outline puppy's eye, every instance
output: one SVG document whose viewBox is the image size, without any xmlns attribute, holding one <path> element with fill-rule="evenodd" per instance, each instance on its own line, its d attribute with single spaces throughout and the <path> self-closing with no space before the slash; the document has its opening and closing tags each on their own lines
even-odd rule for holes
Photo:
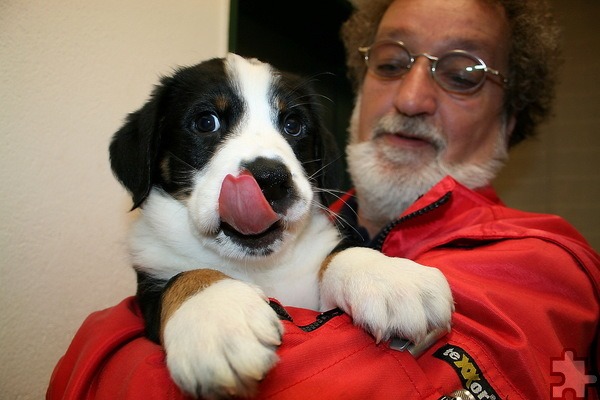
<svg viewBox="0 0 600 400">
<path fill-rule="evenodd" d="M 286 134 L 293 136 L 298 136 L 303 132 L 304 126 L 300 119 L 296 115 L 292 114 L 285 118 L 283 125 L 283 129 Z"/>
<path fill-rule="evenodd" d="M 221 125 L 218 116 L 213 113 L 204 113 L 197 118 L 194 123 L 194 129 L 199 132 L 214 132 L 220 129 Z"/>
</svg>

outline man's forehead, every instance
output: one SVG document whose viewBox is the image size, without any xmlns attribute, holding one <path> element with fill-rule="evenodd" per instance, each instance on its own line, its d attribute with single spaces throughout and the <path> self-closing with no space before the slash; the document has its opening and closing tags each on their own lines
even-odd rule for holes
<svg viewBox="0 0 600 400">
<path fill-rule="evenodd" d="M 482 0 L 396 0 L 390 4 L 381 21 L 374 40 L 389 39 L 403 41 L 414 53 L 426 52 L 434 54 L 456 49 L 460 49 L 480 54 L 481 57 L 490 57 L 499 52 L 508 53 L 509 27 L 503 9 L 499 4 Z"/>
</svg>

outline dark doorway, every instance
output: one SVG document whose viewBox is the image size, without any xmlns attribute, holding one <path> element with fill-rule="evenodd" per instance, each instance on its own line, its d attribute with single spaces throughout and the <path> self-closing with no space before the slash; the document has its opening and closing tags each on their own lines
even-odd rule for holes
<svg viewBox="0 0 600 400">
<path fill-rule="evenodd" d="M 345 0 L 231 0 L 231 10 L 229 44 L 230 51 L 249 57 L 255 57 L 271 64 L 278 68 L 311 78 L 316 89 L 329 100 L 322 100 L 326 125 L 335 136 L 341 155 L 346 142 L 347 127 L 353 103 L 352 89 L 347 77 L 345 63 L 345 52 L 339 36 L 340 27 L 350 14 L 352 9 L 350 4 Z M 348 187 L 348 180 L 345 174 L 345 163 L 341 157 L 339 169 L 344 175 L 341 180 L 343 189 Z"/>
</svg>

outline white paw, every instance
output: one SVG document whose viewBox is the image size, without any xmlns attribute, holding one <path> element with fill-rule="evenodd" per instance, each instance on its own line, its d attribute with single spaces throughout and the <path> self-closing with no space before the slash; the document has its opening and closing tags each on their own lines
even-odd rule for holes
<svg viewBox="0 0 600 400">
<path fill-rule="evenodd" d="M 388 257 L 377 251 L 366 248 L 350 248 L 336 255 L 324 273 L 321 284 L 321 309 L 339 307 L 352 316 L 355 323 L 368 331 L 379 341 L 399 337 L 418 343 L 431 331 L 438 328 L 450 328 L 451 315 L 454 309 L 451 290 L 443 274 L 437 269 L 421 265 L 407 259 Z"/>
<path fill-rule="evenodd" d="M 253 394 L 258 383 L 277 361 L 276 349 L 281 344 L 282 326 L 276 314 L 268 304 L 268 300 L 258 288 L 249 284 L 231 279 L 225 279 L 214 284 L 186 300 L 167 322 L 163 336 L 167 357 L 167 365 L 173 379 L 182 390 L 193 395 L 208 398 L 219 398 L 231 396 L 249 396 Z"/>
</svg>

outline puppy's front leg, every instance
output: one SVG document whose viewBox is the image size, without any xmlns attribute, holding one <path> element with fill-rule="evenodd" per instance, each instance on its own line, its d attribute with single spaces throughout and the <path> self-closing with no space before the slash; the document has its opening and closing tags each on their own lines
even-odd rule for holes
<svg viewBox="0 0 600 400">
<path fill-rule="evenodd" d="M 451 315 L 454 308 L 450 288 L 444 276 L 438 269 L 424 266 L 407 259 L 388 257 L 373 249 L 352 247 L 331 255 L 321 274 L 321 309 L 329 309 L 339 307 L 352 316 L 355 323 L 368 331 L 379 341 L 399 337 L 417 343 L 424 339 L 428 332 L 440 328 L 450 328 Z"/>
<path fill-rule="evenodd" d="M 257 384 L 277 361 L 276 348 L 281 344 L 282 326 L 276 314 L 268 304 L 268 300 L 258 287 L 233 279 L 215 270 L 196 270 L 180 274 L 170 282 L 162 297 L 161 324 L 161 339 L 167 354 L 167 365 L 173 379 L 185 392 L 205 398 L 220 398 L 230 396 L 251 396 L 255 391 Z"/>
</svg>

